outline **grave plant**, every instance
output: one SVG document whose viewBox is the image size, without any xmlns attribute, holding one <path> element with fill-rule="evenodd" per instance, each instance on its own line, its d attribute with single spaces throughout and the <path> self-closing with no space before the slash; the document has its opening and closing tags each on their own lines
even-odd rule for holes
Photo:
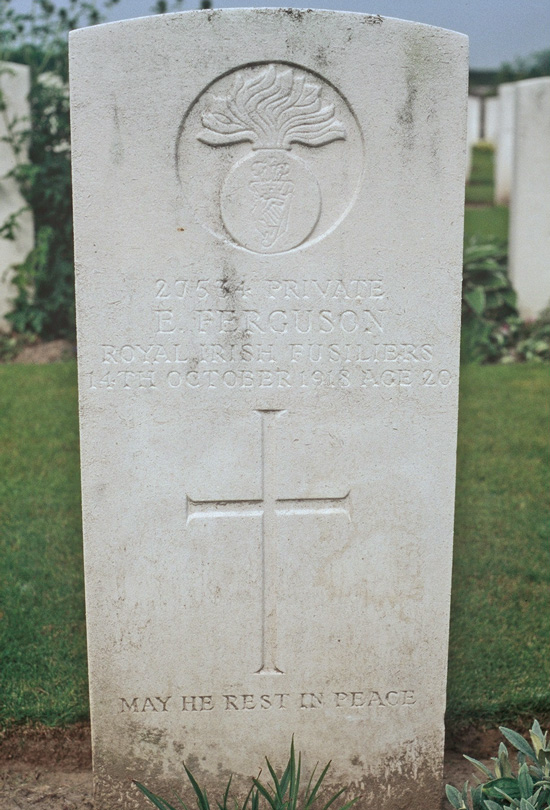
<svg viewBox="0 0 550 810">
<path fill-rule="evenodd" d="M 317 766 L 315 766 L 309 778 L 306 788 L 301 790 L 302 774 L 301 751 L 296 758 L 294 740 L 292 739 L 289 759 L 280 777 L 266 756 L 266 763 L 271 782 L 267 784 L 260 780 L 261 771 L 257 778 L 253 778 L 251 787 L 242 804 L 235 798 L 229 800 L 232 777 L 230 777 L 221 800 L 216 802 L 218 810 L 227 810 L 231 807 L 235 810 L 258 810 L 262 798 L 270 810 L 310 810 L 320 797 L 320 792 L 331 763 L 327 763 L 314 783 Z M 210 802 L 205 789 L 200 786 L 188 767 L 184 764 L 185 771 L 195 795 L 198 810 L 210 810 Z M 134 780 L 136 786 L 158 810 L 177 810 L 170 802 L 153 793 L 142 784 Z M 327 796 L 323 796 L 323 801 L 315 805 L 320 810 L 327 810 L 337 802 L 347 788 L 345 787 Z M 359 798 L 354 798 L 340 806 L 337 810 L 348 810 Z M 182 810 L 188 810 L 188 807 L 181 797 L 175 796 Z"/>
<path fill-rule="evenodd" d="M 508 749 L 504 743 L 500 744 L 497 756 L 492 758 L 493 764 L 492 770 L 481 762 L 466 755 L 464 757 L 480 771 L 485 780 L 476 786 L 470 788 L 467 781 L 461 791 L 451 785 L 446 785 L 446 795 L 454 810 L 537 810 L 547 810 L 550 806 L 550 745 L 547 739 L 547 732 L 543 732 L 539 723 L 536 719 L 529 733 L 531 744 L 521 735 L 512 729 L 500 727 L 501 734 L 518 750 L 516 755 L 518 767 L 515 774 L 512 769 Z"/>
</svg>

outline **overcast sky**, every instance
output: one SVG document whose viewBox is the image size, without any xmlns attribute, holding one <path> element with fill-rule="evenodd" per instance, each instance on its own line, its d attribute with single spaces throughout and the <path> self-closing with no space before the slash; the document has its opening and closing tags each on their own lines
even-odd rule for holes
<svg viewBox="0 0 550 810">
<path fill-rule="evenodd" d="M 534 52 L 550 48 L 550 0 L 317 0 L 313 2 L 294 0 L 279 3 L 274 0 L 214 0 L 214 8 L 261 7 L 312 7 L 378 14 L 426 23 L 466 33 L 470 38 L 471 66 L 479 68 L 499 67 L 503 61 L 511 61 L 518 56 L 526 56 Z M 148 15 L 154 0 L 120 0 L 120 4 L 107 13 L 110 21 Z M 185 0 L 182 10 L 193 10 L 199 7 L 201 0 Z M 15 7 L 21 10 L 27 10 L 32 0 L 13 0 Z M 66 0 L 54 0 L 59 5 L 64 5 Z"/>
</svg>

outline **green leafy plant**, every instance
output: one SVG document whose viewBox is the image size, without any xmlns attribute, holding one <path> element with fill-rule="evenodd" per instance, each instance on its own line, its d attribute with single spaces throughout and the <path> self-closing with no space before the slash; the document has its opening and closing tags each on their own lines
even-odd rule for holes
<svg viewBox="0 0 550 810">
<path fill-rule="evenodd" d="M 23 262 L 15 267 L 14 283 L 16 291 L 13 311 L 7 316 L 15 332 L 30 332 L 45 338 L 75 337 L 73 229 L 72 220 L 67 33 L 76 28 L 105 21 L 105 11 L 118 4 L 119 0 L 66 0 L 55 2 L 48 0 L 34 0 L 28 11 L 21 12 L 14 0 L 0 0 L 0 63 L 15 62 L 29 65 L 31 73 L 30 120 L 23 128 L 18 121 L 6 121 L 8 133 L 6 140 L 14 152 L 17 166 L 8 174 L 16 179 L 26 202 L 33 214 L 35 231 L 35 246 Z M 0 238 L 14 239 L 18 225 L 19 210 L 0 225 Z M 155 2 L 152 10 L 155 14 L 181 9 L 183 0 Z M 6 115 L 0 90 L 0 110 Z"/>
<path fill-rule="evenodd" d="M 36 335 L 30 334 L 14 334 L 8 335 L 0 333 L 0 363 L 1 363 L 13 360 L 24 347 L 31 345 L 37 341 Z"/>
<path fill-rule="evenodd" d="M 548 306 L 532 324 L 522 324 L 520 331 L 520 337 L 516 346 L 516 359 L 525 360 L 550 361 L 550 306 Z"/>
<path fill-rule="evenodd" d="M 300 790 L 302 771 L 300 752 L 296 758 L 294 744 L 292 739 L 289 760 L 280 778 L 266 757 L 266 763 L 271 779 L 271 784 L 264 784 L 259 777 L 252 780 L 252 785 L 243 803 L 239 803 L 237 799 L 233 799 L 234 810 L 245 810 L 250 804 L 250 810 L 259 810 L 262 798 L 271 810 L 310 810 L 319 797 L 320 790 L 331 763 L 328 763 L 314 782 L 317 765 L 312 771 L 305 790 Z M 210 803 L 206 792 L 197 782 L 190 770 L 184 765 L 185 771 L 195 794 L 198 810 L 210 810 Z M 137 788 L 160 810 L 176 810 L 176 808 L 166 800 L 153 793 L 139 782 L 133 781 Z M 215 802 L 219 810 L 229 810 L 231 777 L 228 782 L 221 801 Z M 347 789 L 343 787 L 329 797 L 318 810 L 328 810 Z M 357 801 L 357 797 L 340 806 L 337 810 L 348 810 Z M 177 794 L 175 799 L 183 810 L 188 810 L 188 806 Z"/>
<path fill-rule="evenodd" d="M 516 307 L 516 295 L 510 283 L 507 272 L 507 249 L 505 244 L 498 242 L 480 243 L 473 238 L 466 247 L 464 253 L 462 304 L 462 341 L 461 346 L 462 360 L 466 362 L 496 362 L 514 346 L 518 335 L 521 322 Z"/>
<path fill-rule="evenodd" d="M 504 727 L 500 727 L 501 734 L 517 749 L 518 772 L 516 776 L 512 770 L 508 750 L 504 743 L 500 744 L 497 757 L 491 758 L 494 764 L 493 771 L 477 760 L 465 755 L 466 759 L 474 765 L 485 777 L 485 781 L 470 789 L 467 781 L 461 791 L 451 785 L 446 785 L 446 795 L 454 810 L 517 810 L 547 810 L 550 806 L 550 746 L 547 741 L 547 732 L 542 732 L 539 722 L 535 720 L 530 731 L 531 745 L 519 733 Z"/>
</svg>

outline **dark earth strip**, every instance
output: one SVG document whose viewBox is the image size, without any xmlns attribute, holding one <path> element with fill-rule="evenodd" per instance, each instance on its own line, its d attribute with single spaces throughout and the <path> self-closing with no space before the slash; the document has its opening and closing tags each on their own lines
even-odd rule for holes
<svg viewBox="0 0 550 810">
<path fill-rule="evenodd" d="M 9 810 L 93 810 L 91 762 L 90 728 L 88 723 L 79 723 L 66 728 L 49 728 L 41 726 L 18 728 L 5 732 L 0 732 L 0 809 Z M 466 780 L 472 781 L 473 768 L 462 756 L 463 752 L 480 759 L 488 765 L 491 756 L 495 755 L 502 737 L 497 728 L 485 729 L 470 727 L 447 735 L 444 778 L 442 786 L 442 808 L 450 807 L 444 799 L 444 787 L 447 782 L 461 788 Z"/>
</svg>

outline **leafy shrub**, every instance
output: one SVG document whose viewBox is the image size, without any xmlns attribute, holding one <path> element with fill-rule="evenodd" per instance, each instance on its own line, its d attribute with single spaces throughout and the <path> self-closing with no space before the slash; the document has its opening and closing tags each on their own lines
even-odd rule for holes
<svg viewBox="0 0 550 810">
<path fill-rule="evenodd" d="M 270 810 L 310 810 L 318 798 L 319 791 L 330 766 L 330 761 L 324 768 L 313 785 L 317 765 L 310 776 L 305 790 L 300 791 L 301 775 L 301 753 L 296 761 L 294 740 L 292 740 L 289 760 L 280 778 L 266 757 L 266 763 L 273 785 L 266 785 L 257 778 L 253 779 L 251 788 L 241 806 L 235 798 L 229 803 L 229 794 L 232 778 L 230 778 L 223 795 L 222 801 L 217 802 L 218 810 L 229 810 L 230 805 L 236 810 L 246 810 L 250 804 L 250 810 L 258 810 L 262 798 Z M 201 788 L 188 768 L 184 765 L 187 776 L 192 786 L 199 810 L 210 810 L 210 804 L 205 790 Z M 133 782 L 158 810 L 176 810 L 170 803 L 151 792 L 139 782 Z M 327 799 L 319 810 L 328 810 L 347 789 L 342 788 Z M 338 810 L 348 810 L 358 799 L 354 799 L 342 805 Z M 183 810 L 189 809 L 180 797 L 175 797 Z"/>
<path fill-rule="evenodd" d="M 36 336 L 32 334 L 0 334 L 0 363 L 8 362 L 14 359 L 22 349 L 36 342 Z"/>
<path fill-rule="evenodd" d="M 67 33 L 74 28 L 104 22 L 104 11 L 116 5 L 120 0 L 65 0 L 64 4 L 47 0 L 36 0 L 27 12 L 19 12 L 14 0 L 0 0 L 0 62 L 11 61 L 29 65 L 31 72 L 31 122 L 23 134 L 12 132 L 8 139 L 16 154 L 21 154 L 23 145 L 28 146 L 28 161 L 22 162 L 10 173 L 18 181 L 22 194 L 33 213 L 35 229 L 35 246 L 24 261 L 15 268 L 14 283 L 17 291 L 13 311 L 7 317 L 16 332 L 30 332 L 45 338 L 74 337 L 75 329 L 73 232 L 72 219 Z M 154 4 L 152 12 L 161 13 L 179 8 L 183 0 L 165 0 Z M 13 239 L 18 215 L 0 224 L 0 237 Z"/>
<path fill-rule="evenodd" d="M 550 306 L 548 306 L 532 324 L 522 324 L 520 330 L 519 339 L 516 346 L 515 355 L 508 362 L 515 360 L 529 360 L 550 361 Z"/>
<path fill-rule="evenodd" d="M 507 249 L 505 243 L 480 243 L 473 238 L 465 248 L 463 273 L 461 358 L 465 362 L 496 362 L 514 347 L 521 323 L 516 306 L 516 295 L 510 283 L 507 272 Z"/>
<path fill-rule="evenodd" d="M 466 247 L 464 253 L 462 308 L 461 362 L 494 363 L 511 363 L 529 360 L 550 361 L 550 306 L 546 308 L 534 323 L 522 322 L 516 307 L 516 295 L 510 283 L 507 272 L 507 249 L 504 242 L 479 242 L 473 238 Z"/>
<path fill-rule="evenodd" d="M 492 771 L 480 762 L 465 755 L 468 760 L 482 773 L 486 780 L 470 790 L 467 781 L 462 791 L 450 785 L 446 785 L 446 795 L 454 810 L 534 810 L 547 810 L 550 806 L 550 747 L 547 741 L 547 732 L 543 733 L 539 723 L 535 720 L 530 732 L 532 746 L 519 734 L 511 729 L 500 727 L 502 734 L 518 750 L 516 755 L 519 768 L 516 776 L 512 770 L 508 750 L 504 744 L 500 744 L 497 757 L 492 758 L 494 766 Z"/>
</svg>

